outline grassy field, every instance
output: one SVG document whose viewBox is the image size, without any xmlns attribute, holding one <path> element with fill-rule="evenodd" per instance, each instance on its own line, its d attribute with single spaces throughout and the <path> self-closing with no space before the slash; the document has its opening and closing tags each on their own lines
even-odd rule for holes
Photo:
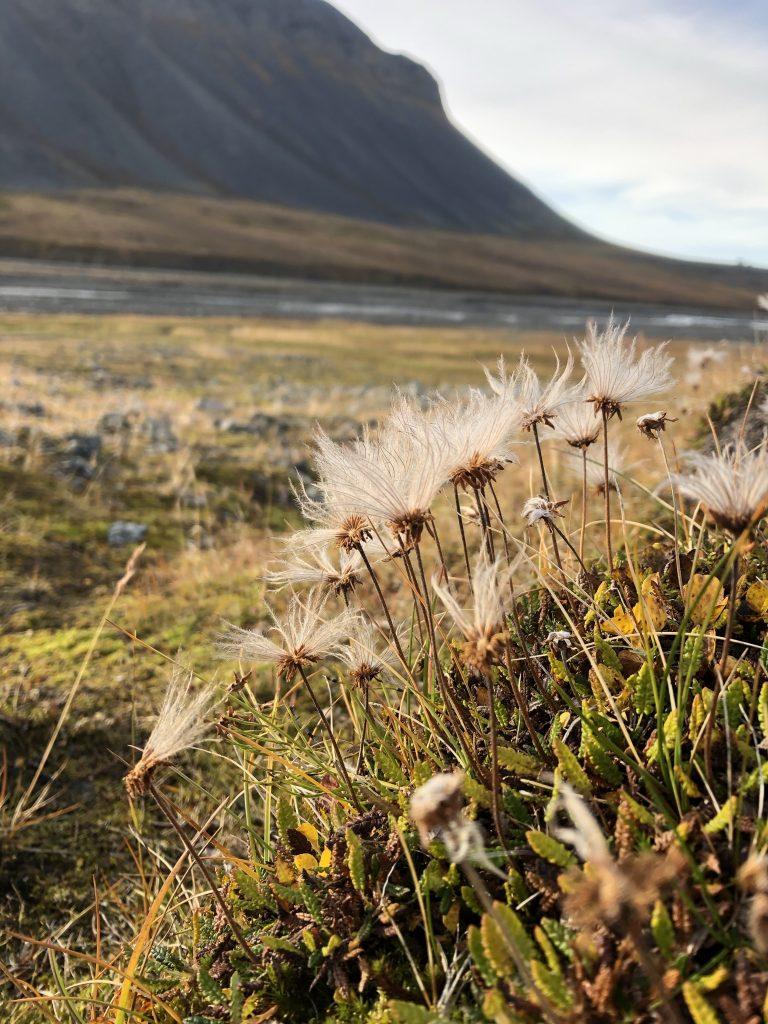
<svg viewBox="0 0 768 1024">
<path fill-rule="evenodd" d="M 652 256 L 596 240 L 555 242 L 389 227 L 336 216 L 316 214 L 241 200 L 141 192 L 134 190 L 98 190 L 48 196 L 8 193 L 0 196 L 0 255 L 106 262 L 128 265 L 218 270 L 226 269 L 307 278 L 368 283 L 398 283 L 503 292 L 513 294 L 644 302 L 753 311 L 755 295 L 768 290 L 768 272 L 756 268 L 687 262 Z"/>
<path fill-rule="evenodd" d="M 154 708 L 170 663 L 182 659 L 208 680 L 225 678 L 212 646 L 225 621 L 252 624 L 264 621 L 262 572 L 280 534 L 298 521 L 287 483 L 296 465 L 307 474 L 305 446 L 317 421 L 335 438 L 348 438 L 387 409 L 393 381 L 417 398 L 432 389 L 483 383 L 481 366 L 526 350 L 543 373 L 552 366 L 552 345 L 563 351 L 562 339 L 541 334 L 350 325 L 140 318 L 48 318 L 0 316 L 0 524 L 2 695 L 0 730 L 6 755 L 4 796 L 0 811 L 0 884 L 4 921 L 13 931 L 78 944 L 91 906 L 94 882 L 110 909 L 115 934 L 128 925 L 141 855 L 163 864 L 173 843 L 130 815 L 119 781 L 147 714 Z M 749 346 L 729 348 L 727 359 L 698 370 L 688 366 L 692 340 L 674 344 L 682 382 L 675 399 L 678 444 L 692 437 L 712 395 L 750 380 L 759 352 Z M 51 730 L 63 712 L 62 728 L 39 779 L 50 786 L 50 803 L 30 816 L 61 815 L 22 831 L 11 817 L 19 795 L 33 777 Z M 8 939 L 14 975 L 29 980 L 41 967 L 45 951 Z M 641 478 L 649 444 L 627 427 L 627 461 Z M 116 595 L 115 587 L 139 541 L 144 542 L 132 580 Z M 125 522 L 142 528 L 133 540 L 110 544 L 110 528 Z M 514 479 L 528 481 L 525 493 L 512 495 L 518 504 L 537 489 L 532 459 Z M 564 488 L 566 459 L 552 451 L 552 478 Z M 219 788 L 214 780 L 200 779 L 200 794 Z"/>
</svg>

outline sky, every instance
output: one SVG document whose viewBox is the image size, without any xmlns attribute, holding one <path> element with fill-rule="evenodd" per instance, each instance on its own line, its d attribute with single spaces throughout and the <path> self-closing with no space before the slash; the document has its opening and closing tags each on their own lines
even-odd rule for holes
<svg viewBox="0 0 768 1024">
<path fill-rule="evenodd" d="M 603 238 L 648 250 L 677 256 L 768 265 L 768 2 L 761 0 L 338 0 L 333 2 L 386 49 L 406 53 L 427 65 L 440 81 L 449 115 L 473 140 L 560 212 Z"/>
</svg>

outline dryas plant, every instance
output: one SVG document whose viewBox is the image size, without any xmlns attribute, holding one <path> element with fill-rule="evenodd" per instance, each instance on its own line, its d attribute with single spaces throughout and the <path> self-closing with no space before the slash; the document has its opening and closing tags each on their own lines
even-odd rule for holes
<svg viewBox="0 0 768 1024">
<path fill-rule="evenodd" d="M 662 347 L 641 352 L 612 321 L 602 334 L 593 326 L 580 346 L 586 379 L 573 382 L 570 356 L 545 386 L 525 359 L 512 375 L 501 365 L 490 389 L 417 403 L 397 397 L 389 417 L 348 445 L 318 433 L 315 444 L 316 490 L 298 492 L 307 527 L 288 537 L 280 563 L 266 577 L 279 591 L 243 625 L 228 628 L 219 653 L 239 663 L 218 724 L 217 756 L 237 766 L 243 786 L 229 795 L 229 827 L 207 843 L 219 862 L 216 869 L 184 831 L 192 816 L 165 796 L 154 773 L 201 737 L 201 707 L 178 684 L 127 783 L 132 796 L 152 795 L 211 891 L 190 925 L 186 910 L 170 910 L 135 985 L 102 997 L 123 1014 L 160 1021 L 370 1020 L 371 1024 L 476 1020 L 502 1023 L 760 1020 L 767 992 L 765 795 L 768 736 L 768 563 L 763 520 L 768 500 L 768 455 L 763 447 L 692 456 L 689 471 L 673 472 L 660 442 L 649 487 L 636 486 L 618 443 L 637 429 L 612 418 L 671 384 L 669 360 Z M 601 435 L 605 522 L 588 523 L 589 450 Z M 666 411 L 641 415 L 637 427 L 652 441 L 678 430 L 672 403 Z M 610 493 L 620 494 L 621 546 L 613 548 Z M 576 494 L 558 467 L 577 451 Z M 522 465 L 531 440 L 536 483 Z M 574 530 L 571 506 L 583 506 Z"/>
</svg>

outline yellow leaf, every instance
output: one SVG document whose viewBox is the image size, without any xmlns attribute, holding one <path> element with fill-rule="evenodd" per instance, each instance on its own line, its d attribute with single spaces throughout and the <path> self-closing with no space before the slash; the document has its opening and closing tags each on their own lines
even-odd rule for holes
<svg viewBox="0 0 768 1024">
<path fill-rule="evenodd" d="M 755 582 L 747 589 L 745 597 L 747 605 L 760 617 L 768 620 L 768 584 L 760 582 Z"/>
<path fill-rule="evenodd" d="M 297 869 L 301 871 L 313 871 L 317 869 L 319 865 L 317 858 L 311 854 L 305 853 L 294 856 L 294 864 Z"/>
<path fill-rule="evenodd" d="M 278 857 L 275 861 L 275 869 L 278 882 L 282 884 L 289 884 L 294 881 L 295 875 L 291 865 L 288 861 Z"/>
<path fill-rule="evenodd" d="M 298 831 L 305 835 L 308 840 L 315 851 L 319 851 L 319 834 L 317 829 L 310 823 L 303 822 L 298 827 Z"/>
<path fill-rule="evenodd" d="M 653 573 L 644 580 L 641 585 L 642 600 L 635 606 L 634 611 L 639 622 L 643 622 L 648 630 L 652 629 L 657 631 L 663 628 L 667 620 L 667 607 L 661 590 L 659 573 Z"/>
<path fill-rule="evenodd" d="M 329 847 L 325 847 L 320 857 L 318 866 L 320 870 L 325 870 L 330 867 L 332 859 L 332 852 Z"/>
<path fill-rule="evenodd" d="M 602 628 L 605 633 L 627 636 L 636 631 L 635 625 L 631 616 L 622 606 L 617 606 L 612 617 L 601 624 Z"/>
<path fill-rule="evenodd" d="M 686 589 L 687 601 L 690 607 L 699 599 L 692 609 L 690 617 L 694 624 L 700 625 L 706 623 L 710 625 L 715 625 L 726 608 L 728 599 L 723 594 L 723 587 L 719 580 L 707 576 L 703 574 L 695 574 L 690 579 Z"/>
</svg>

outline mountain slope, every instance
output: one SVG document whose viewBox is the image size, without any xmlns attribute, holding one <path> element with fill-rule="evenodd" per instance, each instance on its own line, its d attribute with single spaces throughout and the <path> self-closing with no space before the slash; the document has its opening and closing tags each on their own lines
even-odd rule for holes
<svg viewBox="0 0 768 1024">
<path fill-rule="evenodd" d="M 386 53 L 325 0 L 55 0 L 0 0 L 0 189 L 44 192 L 97 187 L 133 187 L 243 198 L 387 223 L 551 239 L 584 237 L 468 141 L 446 118 L 436 82 L 423 67 L 405 57 Z"/>
</svg>

